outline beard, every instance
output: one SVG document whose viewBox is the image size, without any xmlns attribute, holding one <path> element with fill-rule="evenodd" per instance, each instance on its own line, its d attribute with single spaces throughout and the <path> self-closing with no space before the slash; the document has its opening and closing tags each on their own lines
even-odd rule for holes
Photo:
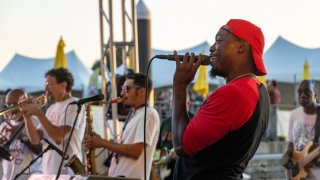
<svg viewBox="0 0 320 180">
<path fill-rule="evenodd" d="M 213 79 L 215 79 L 217 75 L 213 69 L 213 66 L 209 72 L 209 76 Z"/>
<path fill-rule="evenodd" d="M 124 108 L 128 109 L 132 107 L 131 105 L 124 102 L 123 105 Z"/>
</svg>

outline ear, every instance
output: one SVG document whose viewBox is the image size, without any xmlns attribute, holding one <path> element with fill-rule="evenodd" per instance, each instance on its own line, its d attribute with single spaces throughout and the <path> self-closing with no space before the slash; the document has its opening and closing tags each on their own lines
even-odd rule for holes
<svg viewBox="0 0 320 180">
<path fill-rule="evenodd" d="M 144 97 L 146 92 L 145 88 L 139 88 L 138 90 L 138 94 L 139 96 L 143 96 Z"/>
<path fill-rule="evenodd" d="M 65 91 L 67 87 L 67 82 L 62 82 L 61 84 L 60 82 L 61 88 L 63 88 Z"/>
<path fill-rule="evenodd" d="M 243 40 L 241 40 L 241 43 L 238 49 L 239 54 L 240 53 L 243 53 L 249 50 L 251 49 L 249 49 L 250 47 L 247 41 Z"/>
</svg>

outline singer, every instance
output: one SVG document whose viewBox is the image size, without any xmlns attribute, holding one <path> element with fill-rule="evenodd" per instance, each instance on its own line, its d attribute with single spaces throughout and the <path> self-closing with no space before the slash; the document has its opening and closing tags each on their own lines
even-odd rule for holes
<svg viewBox="0 0 320 180">
<path fill-rule="evenodd" d="M 175 170 L 175 179 L 181 180 L 188 179 L 242 179 L 242 174 L 251 158 L 255 154 L 268 123 L 269 109 L 269 100 L 266 88 L 258 79 L 256 76 L 266 75 L 266 70 L 263 61 L 262 56 L 264 45 L 264 37 L 260 28 L 249 21 L 238 19 L 230 19 L 227 24 L 221 27 L 215 37 L 215 43 L 210 47 L 211 65 L 210 76 L 220 76 L 226 78 L 226 84 L 209 95 L 205 102 L 191 120 L 188 118 L 186 107 L 186 89 L 193 79 L 198 68 L 202 62 L 201 55 L 198 61 L 195 62 L 195 55 L 191 53 L 191 59 L 188 52 L 181 64 L 176 51 L 174 51 L 176 62 L 176 69 L 173 80 L 173 111 L 172 126 L 173 142 L 174 148 L 179 157 Z"/>
<path fill-rule="evenodd" d="M 73 75 L 65 68 L 50 69 L 45 75 L 46 80 L 45 83 L 45 90 L 49 98 L 55 102 L 48 109 L 45 114 L 33 104 L 23 104 L 21 108 L 27 129 L 30 140 L 34 144 L 39 144 L 42 138 L 48 139 L 51 142 L 63 152 L 62 143 L 66 144 L 70 132 L 76 115 L 77 106 L 73 105 L 67 106 L 72 102 L 79 100 L 71 95 L 71 89 L 74 83 Z M 82 161 L 81 144 L 83 139 L 86 123 L 83 109 L 82 111 L 81 109 L 75 129 L 71 138 L 70 145 L 68 149 L 67 155 L 71 155 L 76 154 L 78 158 Z M 42 158 L 42 170 L 44 175 L 55 175 L 58 171 L 62 156 L 55 150 L 51 149 L 45 153 Z M 33 115 L 39 118 L 40 125 L 36 127 L 29 119 Z M 61 174 L 66 174 L 73 175 L 71 168 L 63 168 Z"/>
<path fill-rule="evenodd" d="M 145 104 L 145 93 L 147 93 L 145 86 L 146 77 L 148 79 L 149 95 L 152 88 L 152 81 L 144 75 L 140 73 L 135 73 L 127 76 L 125 81 L 122 87 L 121 96 L 125 98 L 124 104 L 132 109 L 131 110 L 128 115 L 118 142 L 116 143 L 103 139 L 97 135 L 93 137 L 86 137 L 84 143 L 86 148 L 98 148 L 102 147 L 108 149 L 114 153 L 108 173 L 104 174 L 110 176 L 123 176 L 127 178 L 132 178 L 145 179 L 144 176 L 144 124 L 145 106 L 147 106 L 146 125 L 146 162 L 147 172 L 146 170 L 147 179 L 149 179 L 153 156 L 158 138 L 160 127 L 160 121 L 158 113 L 155 109 Z"/>
</svg>

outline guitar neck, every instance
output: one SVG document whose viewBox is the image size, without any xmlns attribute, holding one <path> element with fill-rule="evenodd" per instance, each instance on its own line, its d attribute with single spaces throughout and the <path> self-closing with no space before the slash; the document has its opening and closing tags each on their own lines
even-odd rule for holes
<svg viewBox="0 0 320 180">
<path fill-rule="evenodd" d="M 304 158 L 300 161 L 300 166 L 304 167 L 305 166 L 317 157 L 320 153 L 320 147 L 318 147 L 311 152 Z"/>
</svg>

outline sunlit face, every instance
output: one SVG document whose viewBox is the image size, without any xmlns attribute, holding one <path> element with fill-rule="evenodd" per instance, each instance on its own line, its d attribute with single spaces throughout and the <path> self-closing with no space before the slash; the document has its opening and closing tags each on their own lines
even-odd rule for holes
<svg viewBox="0 0 320 180">
<path fill-rule="evenodd" d="M 309 107 L 313 106 L 316 102 L 316 98 L 317 96 L 314 90 L 314 85 L 310 82 L 304 81 L 299 85 L 298 92 L 299 101 L 300 105 L 306 108 Z"/>
<path fill-rule="evenodd" d="M 220 29 L 216 35 L 215 42 L 210 48 L 210 54 L 212 62 L 212 64 L 211 62 L 212 67 L 210 71 L 210 76 L 214 77 L 217 75 L 224 77 L 226 77 L 228 71 L 230 71 L 230 68 L 232 64 L 232 60 L 234 59 L 235 53 L 237 49 L 236 42 L 240 42 L 240 39 L 235 36 L 229 32 L 223 29 Z"/>
<path fill-rule="evenodd" d="M 138 86 L 134 84 L 134 80 L 132 79 L 127 79 L 124 83 L 122 87 L 121 94 L 122 97 L 126 98 L 125 102 L 124 100 L 124 105 L 128 107 L 135 107 L 138 99 L 140 98 L 140 95 L 138 91 L 143 87 Z"/>
<path fill-rule="evenodd" d="M 66 82 L 64 82 L 58 83 L 55 77 L 53 76 L 48 75 L 47 77 L 46 75 L 45 88 L 45 89 L 49 98 L 52 100 L 57 101 L 58 98 L 61 97 L 66 90 Z"/>
</svg>

